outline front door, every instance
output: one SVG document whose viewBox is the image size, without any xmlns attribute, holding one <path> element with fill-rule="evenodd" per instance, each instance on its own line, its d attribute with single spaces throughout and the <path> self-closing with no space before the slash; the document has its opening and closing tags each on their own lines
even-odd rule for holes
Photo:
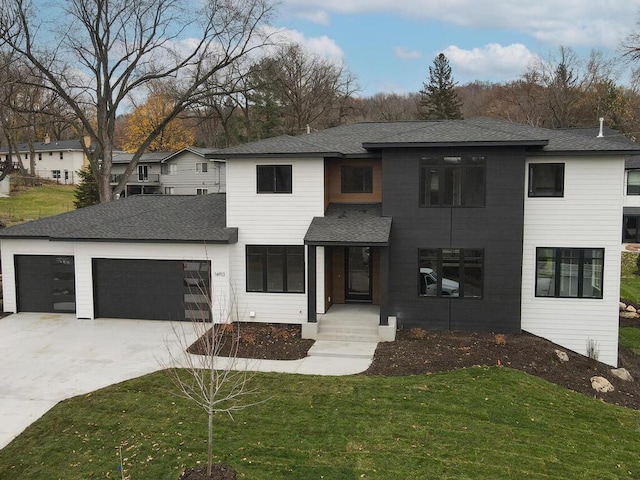
<svg viewBox="0 0 640 480">
<path fill-rule="evenodd" d="M 371 252 L 369 247 L 346 247 L 346 288 L 345 297 L 347 302 L 365 302 L 369 303 L 372 301 L 371 284 L 372 269 Z"/>
</svg>

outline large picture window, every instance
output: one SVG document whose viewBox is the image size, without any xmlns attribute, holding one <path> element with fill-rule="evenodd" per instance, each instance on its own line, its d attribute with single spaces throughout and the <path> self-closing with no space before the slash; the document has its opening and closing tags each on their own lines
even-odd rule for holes
<svg viewBox="0 0 640 480">
<path fill-rule="evenodd" d="M 447 156 L 443 157 L 422 157 L 420 163 L 420 206 L 427 207 L 440 206 L 444 207 L 457 206 L 477 207 L 485 205 L 485 158 L 481 156 Z"/>
<path fill-rule="evenodd" d="M 583 298 L 602 298 L 604 254 L 604 248 L 553 248 L 541 247 L 536 249 L 536 285 L 535 296 L 540 297 Z"/>
<path fill-rule="evenodd" d="M 419 250 L 419 295 L 429 297 L 458 298 L 481 298 L 483 294 L 483 267 L 484 253 L 482 249 L 423 249 Z"/>
<path fill-rule="evenodd" d="M 373 189 L 373 168 L 370 166 L 358 166 L 344 165 L 341 169 L 341 193 L 372 193 Z"/>
<path fill-rule="evenodd" d="M 529 165 L 529 174 L 528 197 L 564 197 L 564 164 L 546 163 L 533 163 Z"/>
<path fill-rule="evenodd" d="M 257 193 L 292 193 L 292 165 L 257 165 Z"/>
<path fill-rule="evenodd" d="M 304 246 L 246 246 L 247 292 L 295 293 L 304 293 L 305 279 Z"/>
</svg>

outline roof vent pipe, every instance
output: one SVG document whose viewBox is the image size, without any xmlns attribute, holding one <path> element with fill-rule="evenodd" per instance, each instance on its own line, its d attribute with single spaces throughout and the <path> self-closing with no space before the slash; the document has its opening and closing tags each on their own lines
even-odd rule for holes
<svg viewBox="0 0 640 480">
<path fill-rule="evenodd" d="M 603 129 L 604 117 L 600 117 L 599 120 L 600 124 L 599 133 L 597 137 L 598 138 L 602 138 L 604 137 L 603 133 Z"/>
<path fill-rule="evenodd" d="M 309 134 L 311 133 L 311 129 L 309 124 L 307 124 L 306 127 L 306 133 Z"/>
</svg>

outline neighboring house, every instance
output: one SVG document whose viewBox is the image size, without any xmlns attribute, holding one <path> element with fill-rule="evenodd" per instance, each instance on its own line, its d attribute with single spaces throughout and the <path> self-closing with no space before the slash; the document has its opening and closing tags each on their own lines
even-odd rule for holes
<svg viewBox="0 0 640 480">
<path fill-rule="evenodd" d="M 90 140 L 87 136 L 82 140 L 51 141 L 49 136 L 46 136 L 43 142 L 37 142 L 32 145 L 33 153 L 30 149 L 30 145 L 26 143 L 18 144 L 18 153 L 25 168 L 29 171 L 32 152 L 35 159 L 35 174 L 39 177 L 54 180 L 62 184 L 76 184 L 80 182 L 80 178 L 77 172 L 87 165 L 88 161 L 82 145 L 88 145 Z M 8 160 L 9 150 L 7 146 L 0 147 L 0 155 L 4 160 Z M 14 152 L 10 161 L 15 164 L 18 162 L 18 155 Z"/>
<path fill-rule="evenodd" d="M 227 195 L 135 197 L 0 230 L 6 311 L 74 311 L 79 318 L 191 318 L 204 301 L 190 289 L 195 272 L 201 277 L 200 288 L 211 292 L 215 320 L 223 321 L 233 302 L 244 320 L 301 324 L 305 337 L 317 337 L 322 315 L 337 304 L 370 304 L 378 310 L 381 338 L 393 339 L 396 327 L 504 332 L 529 331 L 585 355 L 588 344 L 596 344 L 602 362 L 617 365 L 621 212 L 625 157 L 640 153 L 640 146 L 614 138 L 589 136 L 581 132 L 542 129 L 484 118 L 457 121 L 364 123 L 333 128 L 299 137 L 282 136 L 210 153 L 206 156 L 226 161 Z"/>
<path fill-rule="evenodd" d="M 208 159 L 207 155 L 215 150 L 192 147 L 188 147 L 175 152 L 149 152 L 142 155 L 134 172 L 129 175 L 123 196 L 152 194 L 192 195 L 225 192 L 225 164 L 221 161 Z M 120 181 L 134 154 L 126 153 L 114 154 L 111 175 L 111 183 L 114 187 Z"/>
<path fill-rule="evenodd" d="M 122 196 L 127 197 L 131 195 L 152 194 L 158 194 L 163 193 L 162 186 L 160 181 L 161 165 L 161 161 L 171 153 L 167 152 L 147 152 L 142 155 L 134 172 L 129 175 Z M 113 154 L 110 183 L 114 187 L 120 182 L 133 156 L 131 153 L 119 152 Z"/>
<path fill-rule="evenodd" d="M 217 160 L 211 160 L 206 157 L 216 150 L 187 147 L 165 157 L 161 162 L 161 173 L 160 180 L 164 194 L 184 195 L 218 193 L 225 192 L 225 162 Z"/>
</svg>

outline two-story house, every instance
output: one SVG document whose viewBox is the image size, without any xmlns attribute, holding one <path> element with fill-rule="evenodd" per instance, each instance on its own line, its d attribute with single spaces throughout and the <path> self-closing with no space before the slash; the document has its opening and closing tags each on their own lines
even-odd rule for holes
<svg viewBox="0 0 640 480">
<path fill-rule="evenodd" d="M 511 332 L 528 331 L 583 354 L 595 343 L 603 363 L 617 364 L 617 347 L 622 197 L 625 158 L 640 151 L 640 146 L 616 138 L 591 136 L 569 130 L 548 130 L 483 118 L 456 121 L 365 123 L 337 127 L 299 137 L 282 136 L 214 152 L 209 157 L 226 161 L 227 195 L 136 197 L 11 227 L 0 232 L 6 311 L 73 311 L 79 317 L 191 319 L 209 297 L 214 318 L 223 322 L 233 303 L 243 320 L 301 324 L 305 336 L 316 338 L 327 313 L 340 307 L 346 321 L 350 305 L 367 305 L 375 312 L 381 339 L 392 340 L 396 327 Z M 52 287 L 51 279 L 66 278 L 65 288 Z M 197 273 L 198 293 L 191 290 Z"/>
<path fill-rule="evenodd" d="M 89 136 L 79 140 L 52 141 L 47 134 L 42 142 L 37 142 L 32 144 L 22 143 L 17 146 L 17 152 L 12 152 L 10 159 L 8 146 L 0 147 L 0 156 L 5 160 L 10 161 L 14 164 L 21 162 L 25 168 L 29 170 L 32 154 L 35 166 L 35 175 L 41 178 L 54 180 L 62 184 L 76 184 L 80 182 L 80 178 L 77 172 L 89 164 L 82 144 L 89 146 L 90 142 Z"/>
<path fill-rule="evenodd" d="M 219 193 L 225 191 L 225 165 L 223 161 L 209 159 L 207 155 L 216 150 L 193 147 L 187 147 L 175 152 L 148 152 L 143 154 L 139 160 L 136 170 L 128 176 L 123 196 L 146 194 L 191 195 L 205 195 L 209 193 Z M 114 187 L 121 179 L 134 154 L 120 152 L 114 155 L 111 176 L 111 183 Z"/>
</svg>

